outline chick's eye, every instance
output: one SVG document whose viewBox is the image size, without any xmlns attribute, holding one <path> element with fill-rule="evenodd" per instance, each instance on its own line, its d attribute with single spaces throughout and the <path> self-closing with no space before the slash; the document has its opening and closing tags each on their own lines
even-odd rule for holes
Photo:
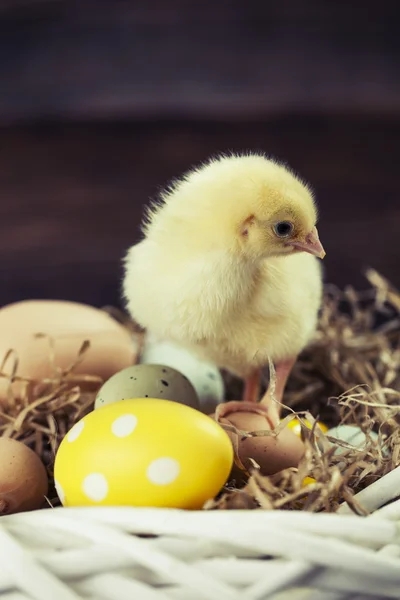
<svg viewBox="0 0 400 600">
<path fill-rule="evenodd" d="M 293 231 L 293 224 L 287 221 L 281 221 L 283 222 L 279 222 L 274 225 L 274 231 L 277 236 L 283 238 L 288 237 Z"/>
</svg>

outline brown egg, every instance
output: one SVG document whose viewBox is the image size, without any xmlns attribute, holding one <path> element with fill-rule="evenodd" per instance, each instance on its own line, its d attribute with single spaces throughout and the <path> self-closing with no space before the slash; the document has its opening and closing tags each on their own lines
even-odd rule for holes
<svg viewBox="0 0 400 600">
<path fill-rule="evenodd" d="M 53 338 L 55 345 L 55 365 L 62 369 L 66 369 L 76 360 L 80 347 L 85 340 L 90 340 L 90 347 L 84 355 L 82 362 L 77 366 L 74 373 L 96 375 L 106 380 L 122 369 L 132 364 L 134 357 L 134 346 L 130 335 L 126 329 L 104 312 L 98 309 L 78 303 L 58 301 L 37 301 L 31 300 L 8 305 L 0 310 L 0 364 L 9 349 L 14 349 L 18 357 L 18 375 L 39 380 L 55 374 L 51 363 L 49 342 L 47 338 L 36 338 L 35 334 L 42 333 Z M 6 397 L 7 381 L 0 377 L 0 401 Z M 11 356 L 6 363 L 4 371 L 10 373 L 12 366 Z M 13 385 L 13 392 L 18 393 L 19 385 L 16 381 Z"/>
<path fill-rule="evenodd" d="M 45 467 L 38 456 L 28 447 L 21 442 L 8 438 L 0 437 L 0 515 L 11 514 L 41 508 L 45 501 L 45 497 L 48 492 L 48 479 Z"/>
<path fill-rule="evenodd" d="M 248 470 L 252 468 L 251 458 L 260 466 L 260 472 L 264 475 L 271 475 L 290 467 L 297 467 L 304 453 L 305 448 L 301 440 L 289 428 L 285 428 L 276 436 L 261 436 L 241 438 L 234 433 L 227 431 L 230 438 L 234 443 L 237 439 L 239 457 L 244 466 Z M 220 420 L 221 424 L 233 425 L 242 431 L 249 432 L 272 430 L 271 424 L 267 417 L 267 412 L 259 405 L 255 405 L 254 412 L 245 412 L 239 408 L 240 403 L 232 402 L 232 410 L 228 410 L 230 402 L 225 405 Z"/>
</svg>

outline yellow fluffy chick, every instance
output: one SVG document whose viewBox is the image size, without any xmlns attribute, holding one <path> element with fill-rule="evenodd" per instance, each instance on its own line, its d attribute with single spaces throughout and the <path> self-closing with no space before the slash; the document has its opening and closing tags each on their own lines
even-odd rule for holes
<svg viewBox="0 0 400 600">
<path fill-rule="evenodd" d="M 273 396 L 269 390 L 262 401 L 270 409 L 271 423 L 275 426 L 279 419 L 279 411 L 270 399 L 281 400 L 287 378 L 299 352 L 306 346 L 315 332 L 322 291 L 321 269 L 316 258 L 325 256 L 316 228 L 317 211 L 310 189 L 286 167 L 261 155 L 221 156 L 188 173 L 164 192 L 159 202 L 151 207 L 143 227 L 144 239 L 130 249 L 126 257 L 123 290 L 127 307 L 135 321 L 158 337 L 176 341 L 246 380 L 244 401 L 257 401 L 261 368 L 272 359 L 276 369 L 276 383 Z"/>
</svg>

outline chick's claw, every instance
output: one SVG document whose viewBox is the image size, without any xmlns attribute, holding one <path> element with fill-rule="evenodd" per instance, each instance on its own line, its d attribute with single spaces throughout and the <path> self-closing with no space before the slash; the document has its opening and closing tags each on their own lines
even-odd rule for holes
<svg viewBox="0 0 400 600">
<path fill-rule="evenodd" d="M 274 429 L 276 425 L 273 408 L 258 403 L 241 401 L 229 401 L 218 406 L 214 417 L 217 422 L 221 419 L 226 418 L 229 414 L 241 412 L 250 413 L 254 413 L 265 416 L 271 429 Z"/>
</svg>

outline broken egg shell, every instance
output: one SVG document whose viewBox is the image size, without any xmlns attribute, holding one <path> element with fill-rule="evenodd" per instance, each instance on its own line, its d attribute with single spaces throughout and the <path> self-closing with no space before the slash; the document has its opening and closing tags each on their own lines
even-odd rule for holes
<svg viewBox="0 0 400 600">
<path fill-rule="evenodd" d="M 233 445 L 237 444 L 239 458 L 245 468 L 249 470 L 253 468 L 252 459 L 259 465 L 261 475 L 272 475 L 289 467 L 297 467 L 304 454 L 305 448 L 299 437 L 286 427 L 277 435 L 270 435 L 247 437 L 241 437 L 232 431 L 227 431 Z M 249 412 L 239 411 L 226 414 L 218 420 L 221 425 L 231 425 L 240 430 L 248 433 L 259 431 L 273 431 L 266 414 L 261 414 L 257 412 Z M 236 478 L 238 469 L 236 468 L 232 473 Z"/>
<path fill-rule="evenodd" d="M 48 479 L 46 470 L 38 455 L 23 443 L 10 438 L 0 437 L 0 515 L 12 514 L 41 508 L 45 501 L 45 497 L 48 492 Z"/>
</svg>

